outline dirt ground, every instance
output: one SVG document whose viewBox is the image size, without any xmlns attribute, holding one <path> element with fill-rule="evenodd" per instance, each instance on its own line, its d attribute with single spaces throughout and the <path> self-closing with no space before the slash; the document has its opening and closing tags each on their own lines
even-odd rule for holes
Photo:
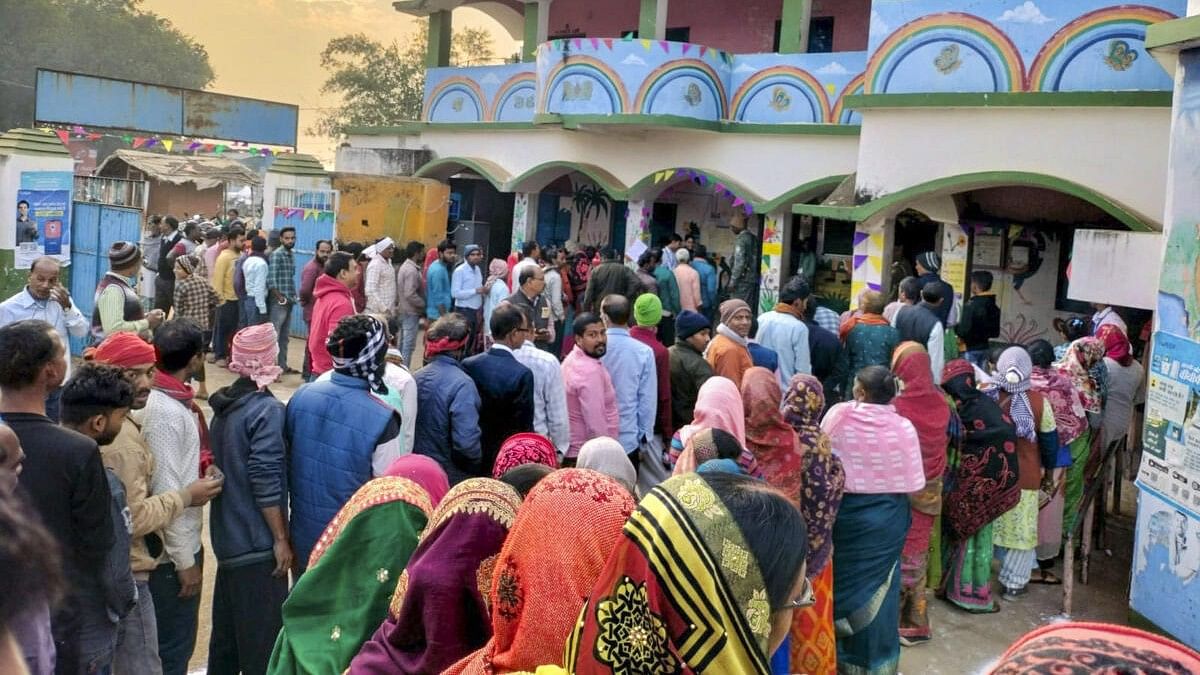
<svg viewBox="0 0 1200 675">
<path fill-rule="evenodd" d="M 969 614 L 931 597 L 930 610 L 935 639 L 923 645 L 902 650 L 901 672 L 913 675 L 957 675 L 981 673 L 1017 638 L 1035 627 L 1062 619 L 1063 586 L 1031 585 L 1029 593 L 1015 602 L 1003 602 L 1000 613 L 989 615 Z M 1125 490 L 1124 516 L 1110 519 L 1108 552 L 1093 552 L 1089 585 L 1075 585 L 1073 619 L 1123 623 L 1127 622 L 1129 577 L 1132 554 L 1132 516 L 1136 507 L 1132 500 L 1136 490 L 1129 484 Z M 211 624 L 211 602 L 216 567 L 209 543 L 206 508 L 204 540 L 206 555 L 198 637 L 190 668 L 192 675 L 205 673 Z M 209 390 L 213 391 L 232 382 L 235 377 L 226 370 L 209 365 L 207 371 Z M 291 375 L 271 387 L 280 400 L 286 401 L 301 383 L 299 376 Z M 289 363 L 297 369 L 302 361 L 303 341 L 292 339 L 289 351 Z M 414 359 L 419 367 L 422 345 L 418 344 Z M 212 412 L 202 403 L 206 413 Z M 1056 571 L 1061 577 L 1061 565 Z"/>
</svg>

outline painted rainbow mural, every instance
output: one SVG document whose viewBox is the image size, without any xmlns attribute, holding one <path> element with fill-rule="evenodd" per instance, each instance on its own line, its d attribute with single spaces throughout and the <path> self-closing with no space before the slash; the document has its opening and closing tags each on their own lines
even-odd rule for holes
<svg viewBox="0 0 1200 675">
<path fill-rule="evenodd" d="M 866 71 L 866 92 L 873 94 L 887 93 L 887 86 L 894 71 L 909 54 L 923 46 L 939 42 L 952 42 L 972 50 L 984 59 L 991 71 L 996 92 L 1021 92 L 1025 86 L 1025 71 L 1023 58 L 1012 40 L 1001 30 L 990 22 L 977 16 L 959 12 L 943 12 L 922 17 L 902 26 L 886 38 L 870 58 Z"/>
<path fill-rule="evenodd" d="M 602 89 L 609 95 L 612 106 L 611 114 L 619 114 L 629 112 L 628 97 L 621 78 L 611 67 L 600 60 L 590 56 L 572 55 L 569 61 L 564 61 L 554 66 L 545 78 L 546 84 L 541 96 L 540 106 L 538 112 L 549 112 L 550 97 L 565 78 L 574 75 L 586 77 L 600 84 Z"/>
<path fill-rule="evenodd" d="M 501 85 L 494 98 L 491 110 L 492 116 L 488 120 L 492 120 L 500 115 L 504 107 L 512 96 L 527 90 L 530 95 L 536 95 L 536 75 L 532 72 L 523 72 L 512 76 Z"/>
<path fill-rule="evenodd" d="M 690 76 L 704 81 L 709 94 L 718 106 L 718 119 L 725 119 L 727 114 L 727 100 L 726 91 L 722 79 L 711 65 L 701 59 L 677 59 L 663 64 L 648 75 L 640 88 L 634 103 L 633 112 L 649 114 L 655 98 L 664 86 L 682 76 Z"/>
<path fill-rule="evenodd" d="M 743 119 L 746 113 L 746 105 L 763 89 L 774 84 L 787 84 L 797 87 L 804 95 L 812 108 L 813 123 L 824 123 L 832 120 L 829 99 L 823 86 L 811 73 L 798 67 L 783 65 L 778 65 L 763 69 L 746 80 L 738 89 L 733 96 L 730 106 L 734 120 L 739 121 Z"/>
<path fill-rule="evenodd" d="M 846 124 L 851 124 L 850 118 L 854 113 L 854 111 L 845 109 L 846 98 L 849 96 L 858 95 L 864 93 L 865 83 L 865 73 L 860 73 L 851 80 L 842 91 L 833 107 L 829 121 L 833 123 Z"/>
<path fill-rule="evenodd" d="M 1158 8 L 1139 5 L 1124 5 L 1100 9 L 1083 15 L 1061 28 L 1045 43 L 1033 61 L 1028 78 L 1030 91 L 1058 91 L 1063 73 L 1071 62 L 1095 44 L 1106 40 L 1125 39 L 1144 42 L 1147 25 L 1175 18 L 1174 14 Z"/>
<path fill-rule="evenodd" d="M 438 107 L 442 100 L 453 94 L 460 94 L 466 96 L 475 106 L 479 113 L 477 121 L 485 121 L 490 119 L 490 111 L 486 102 L 486 98 L 479 84 L 470 78 L 464 77 L 450 77 L 439 83 L 426 97 L 426 103 L 423 113 L 423 119 L 430 119 L 430 113 Z"/>
</svg>

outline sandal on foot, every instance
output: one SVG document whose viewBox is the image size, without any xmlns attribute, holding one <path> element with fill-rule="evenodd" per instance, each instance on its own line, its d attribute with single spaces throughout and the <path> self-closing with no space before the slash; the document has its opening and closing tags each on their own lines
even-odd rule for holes
<svg viewBox="0 0 1200 675">
<path fill-rule="evenodd" d="M 1061 579 L 1056 576 L 1053 572 L 1046 570 L 1040 571 L 1040 578 L 1036 576 L 1032 577 L 1029 583 L 1048 585 L 1060 585 L 1063 583 Z"/>
</svg>

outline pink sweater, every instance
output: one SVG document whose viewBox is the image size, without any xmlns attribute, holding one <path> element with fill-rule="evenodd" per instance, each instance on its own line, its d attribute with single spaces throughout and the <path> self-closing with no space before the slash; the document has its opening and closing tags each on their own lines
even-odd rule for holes
<svg viewBox="0 0 1200 675">
<path fill-rule="evenodd" d="M 918 437 L 911 422 L 898 414 L 892 405 L 871 404 L 852 401 L 835 405 L 828 412 L 821 425 L 822 429 L 829 436 L 834 454 L 842 460 L 846 474 L 845 492 L 859 494 L 913 493 L 926 486 Z"/>
</svg>

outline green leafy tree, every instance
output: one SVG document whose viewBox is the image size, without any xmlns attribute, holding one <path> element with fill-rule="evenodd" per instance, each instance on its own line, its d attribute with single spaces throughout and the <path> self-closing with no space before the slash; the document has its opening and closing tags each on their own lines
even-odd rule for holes
<svg viewBox="0 0 1200 675">
<path fill-rule="evenodd" d="M 426 22 L 420 21 L 402 43 L 394 41 L 388 44 L 373 40 L 361 33 L 341 36 L 331 40 L 321 54 L 321 65 L 329 73 L 320 91 L 325 94 L 337 94 L 343 100 L 341 104 L 324 112 L 310 132 L 335 138 L 353 126 L 385 126 L 421 119 L 426 67 L 424 63 L 427 46 Z M 451 43 L 451 64 L 458 66 L 484 65 L 495 60 L 490 35 L 482 29 L 467 28 L 454 31 Z"/>
<path fill-rule="evenodd" d="M 176 28 L 167 20 L 140 7 L 140 0 L 0 0 L 0 24 L 5 38 L 0 41 L 0 131 L 19 126 L 30 126 L 34 121 L 34 86 L 36 69 L 40 67 L 173 86 L 201 89 L 213 82 L 214 74 L 203 46 Z"/>
</svg>

